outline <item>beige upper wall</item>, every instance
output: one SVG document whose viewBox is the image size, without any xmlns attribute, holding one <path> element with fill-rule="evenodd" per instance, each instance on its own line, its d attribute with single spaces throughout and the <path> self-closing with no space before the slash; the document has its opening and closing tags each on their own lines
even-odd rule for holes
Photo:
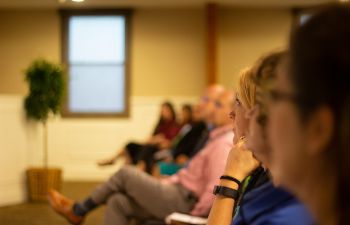
<svg viewBox="0 0 350 225">
<path fill-rule="evenodd" d="M 141 96 L 150 96 L 161 95 L 165 96 L 178 95 L 198 95 L 203 89 L 205 82 L 203 78 L 205 73 L 204 56 L 204 13 L 198 9 L 188 10 L 181 9 L 177 10 L 135 10 L 132 20 L 131 59 L 131 85 L 132 95 Z M 27 89 L 24 79 L 23 71 L 34 58 L 43 57 L 56 61 L 60 60 L 60 19 L 58 11 L 38 11 L 0 11 L 0 93 L 14 93 L 25 94 Z"/>
<path fill-rule="evenodd" d="M 27 88 L 24 79 L 24 71 L 30 62 L 37 57 L 43 57 L 58 62 L 60 58 L 60 35 L 59 37 L 60 26 L 59 17 L 57 12 L 52 10 L 47 10 L 45 11 L 0 11 L 0 93 L 23 94 L 27 92 Z"/>
<path fill-rule="evenodd" d="M 292 23 L 292 15 L 290 10 L 271 10 L 243 9 L 239 10 L 235 9 L 225 9 L 220 10 L 219 25 L 219 48 L 218 52 L 219 62 L 219 81 L 227 87 L 230 88 L 235 87 L 237 83 L 237 79 L 241 70 L 253 64 L 261 55 L 273 50 L 286 47 Z"/>
<path fill-rule="evenodd" d="M 205 13 L 203 9 L 142 9 L 134 11 L 132 19 L 131 56 L 131 93 L 135 96 L 146 96 L 197 95 L 202 91 L 206 83 L 205 78 L 206 74 L 205 67 Z M 10 10 L 1 10 L 0 18 L 0 93 L 10 93 L 25 94 L 27 90 L 24 78 L 23 71 L 34 58 L 45 57 L 54 61 L 60 61 L 60 20 L 58 12 L 53 10 L 18 11 Z M 288 36 L 291 24 L 291 13 L 286 10 L 255 10 L 221 9 L 219 19 L 219 81 L 228 87 L 235 86 L 238 73 L 242 68 L 249 65 L 264 52 L 284 45 Z"/>
<path fill-rule="evenodd" d="M 204 20 L 205 16 L 203 10 L 173 10 L 136 10 L 133 17 L 132 57 L 132 90 L 135 95 L 199 95 L 203 89 L 205 84 L 205 27 Z"/>
</svg>

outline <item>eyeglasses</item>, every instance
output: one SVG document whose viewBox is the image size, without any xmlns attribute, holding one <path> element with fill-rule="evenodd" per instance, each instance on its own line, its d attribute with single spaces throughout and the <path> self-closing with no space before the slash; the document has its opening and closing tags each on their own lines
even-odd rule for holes
<svg viewBox="0 0 350 225">
<path fill-rule="evenodd" d="M 210 102 L 215 101 L 207 96 L 202 96 L 204 97 L 200 97 L 202 98 L 200 99 L 202 103 L 206 103 L 205 104 Z"/>
</svg>

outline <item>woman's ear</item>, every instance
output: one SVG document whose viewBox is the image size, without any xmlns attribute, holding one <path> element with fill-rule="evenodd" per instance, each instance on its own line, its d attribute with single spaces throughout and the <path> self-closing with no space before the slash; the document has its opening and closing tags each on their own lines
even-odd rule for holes
<svg viewBox="0 0 350 225">
<path fill-rule="evenodd" d="M 330 108 L 326 106 L 322 106 L 313 113 L 313 115 L 309 118 L 306 126 L 307 144 L 308 153 L 312 155 L 316 155 L 321 154 L 326 150 L 332 139 L 334 130 L 335 123 L 334 119 L 334 115 Z"/>
</svg>

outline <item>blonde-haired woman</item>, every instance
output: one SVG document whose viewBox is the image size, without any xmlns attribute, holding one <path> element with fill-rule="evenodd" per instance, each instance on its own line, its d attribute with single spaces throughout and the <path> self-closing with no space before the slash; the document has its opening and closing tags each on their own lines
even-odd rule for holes
<svg viewBox="0 0 350 225">
<path fill-rule="evenodd" d="M 266 166 L 270 164 L 269 149 L 270 149 L 265 137 L 265 122 L 263 124 L 261 119 L 263 116 L 260 111 L 261 105 L 256 91 L 263 92 L 262 85 L 266 80 L 274 78 L 279 63 L 284 55 L 284 52 L 276 52 L 268 55 L 259 60 L 253 68 L 247 69 L 240 74 L 239 83 L 236 94 L 235 107 L 234 111 L 231 115 L 234 121 L 236 135 L 239 139 L 235 146 L 230 152 L 224 174 L 220 179 L 220 185 L 214 188 L 214 193 L 216 198 L 210 213 L 209 220 L 207 225 L 241 225 L 245 224 L 254 225 L 296 224 L 301 225 L 311 225 L 313 222 L 306 209 L 293 196 L 281 189 L 274 187 L 269 177 Z M 265 120 L 268 116 L 264 115 Z"/>
</svg>

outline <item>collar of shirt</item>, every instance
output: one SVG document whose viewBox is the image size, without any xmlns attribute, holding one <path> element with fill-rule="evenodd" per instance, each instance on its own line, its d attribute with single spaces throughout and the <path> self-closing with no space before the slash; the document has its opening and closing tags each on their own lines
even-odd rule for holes
<svg viewBox="0 0 350 225">
<path fill-rule="evenodd" d="M 223 125 L 225 126 L 218 127 L 211 131 L 209 137 L 211 138 L 209 139 L 214 139 L 228 132 L 233 130 L 233 128 L 231 124 L 227 124 L 229 125 Z"/>
</svg>

